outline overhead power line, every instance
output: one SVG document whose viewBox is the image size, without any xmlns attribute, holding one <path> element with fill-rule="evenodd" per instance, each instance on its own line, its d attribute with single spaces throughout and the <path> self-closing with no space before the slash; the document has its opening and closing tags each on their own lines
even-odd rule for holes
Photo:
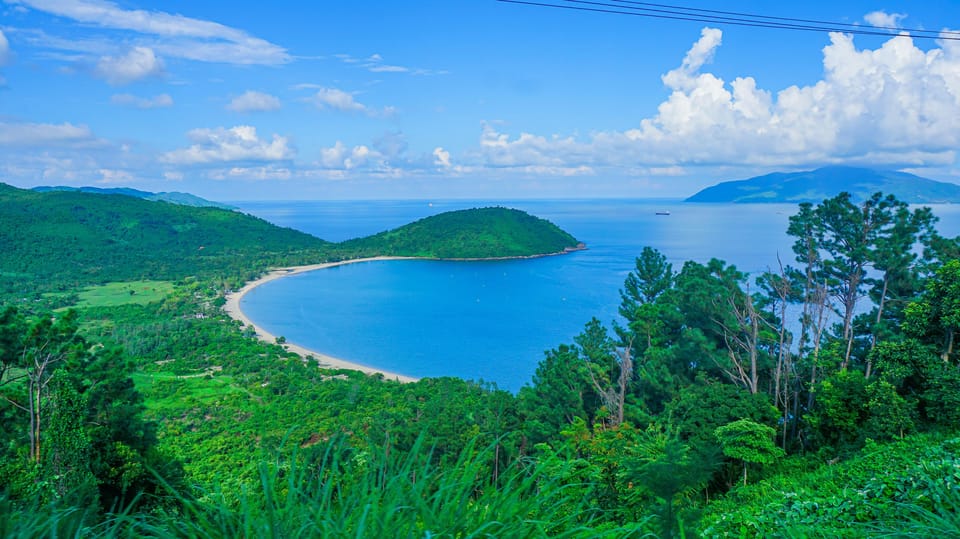
<svg viewBox="0 0 960 539">
<path fill-rule="evenodd" d="M 920 39 L 939 39 L 960 41 L 960 31 L 937 31 L 909 28 L 902 28 L 841 23 L 819 20 L 784 17 L 738 12 L 691 8 L 682 6 L 625 0 L 496 0 L 500 2 L 534 6 L 662 19 L 691 21 L 696 22 L 776 29 L 822 32 L 838 32 L 861 35 L 871 35 L 889 37 L 903 37 L 905 32 L 910 37 Z"/>
<path fill-rule="evenodd" d="M 753 19 L 762 19 L 792 23 L 808 23 L 833 26 L 846 27 L 854 29 L 885 30 L 898 32 L 908 32 L 912 34 L 931 34 L 937 38 L 941 33 L 952 34 L 960 36 L 960 32 L 950 31 L 941 31 L 896 27 L 865 25 L 854 23 L 838 23 L 830 21 L 773 16 L 746 13 L 695 8 L 690 8 L 682 6 L 625 0 L 610 0 L 615 3 L 636 6 L 647 6 L 664 9 L 680 10 L 693 13 L 729 15 Z"/>
</svg>

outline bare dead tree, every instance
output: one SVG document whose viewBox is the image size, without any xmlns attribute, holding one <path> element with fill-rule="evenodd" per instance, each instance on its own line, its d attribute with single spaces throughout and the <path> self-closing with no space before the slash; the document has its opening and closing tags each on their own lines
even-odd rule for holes
<svg viewBox="0 0 960 539">
<path fill-rule="evenodd" d="M 725 299 L 726 306 L 734 321 L 732 326 L 722 319 L 713 319 L 720 328 L 727 352 L 729 365 L 717 364 L 734 384 L 744 387 L 752 394 L 756 394 L 759 389 L 758 359 L 760 344 L 760 324 L 755 305 L 747 287 L 747 291 L 733 290 Z"/>
<path fill-rule="evenodd" d="M 614 351 L 617 357 L 616 366 L 619 371 L 615 383 L 612 376 L 604 378 L 598 376 L 594 369 L 588 369 L 592 386 L 600 398 L 601 402 L 611 414 L 610 426 L 617 426 L 623 423 L 625 419 L 625 404 L 628 387 L 634 372 L 634 361 L 632 355 L 633 337 L 630 337 L 626 345 Z"/>
<path fill-rule="evenodd" d="M 24 349 L 23 354 L 23 364 L 27 365 L 28 404 L 27 409 L 30 419 L 30 430 L 29 437 L 31 458 L 36 462 L 41 462 L 41 433 L 43 424 L 45 403 L 43 399 L 57 365 L 65 359 L 65 354 L 58 349 L 48 340 L 38 346 Z"/>
</svg>

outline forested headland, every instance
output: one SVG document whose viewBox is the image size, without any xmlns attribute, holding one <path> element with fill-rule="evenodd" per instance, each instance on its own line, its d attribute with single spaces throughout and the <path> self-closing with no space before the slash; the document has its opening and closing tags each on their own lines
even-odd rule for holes
<svg viewBox="0 0 960 539">
<path fill-rule="evenodd" d="M 344 242 L 338 247 L 353 254 L 357 253 L 368 256 L 404 256 L 455 259 L 523 257 L 561 253 L 583 247 L 575 238 L 552 223 L 518 210 L 494 207 L 467 210 L 451 211 L 428 217 L 401 227 L 364 238 Z"/>
<path fill-rule="evenodd" d="M 960 534 L 959 408 L 960 242 L 936 234 L 934 213 L 879 194 L 856 204 L 847 194 L 798 207 L 787 232 L 795 239 L 792 259 L 761 275 L 748 275 L 720 259 L 673 267 L 662 253 L 646 248 L 621 288 L 620 319 L 611 327 L 592 319 L 574 340 L 546 352 L 531 382 L 517 394 L 449 377 L 402 384 L 355 372 L 322 369 L 277 345 L 260 342 L 222 312 L 223 295 L 268 268 L 410 248 L 397 235 L 381 234 L 381 248 L 358 242 L 354 251 L 229 211 L 187 208 L 133 199 L 102 204 L 115 218 L 89 210 L 101 195 L 53 192 L 56 211 L 22 209 L 10 199 L 25 195 L 2 188 L 4 231 L 1 263 L 4 307 L 0 316 L 0 536 L 286 537 L 753 537 L 950 536 Z M 461 242 L 461 237 L 444 226 L 444 241 Z"/>
</svg>

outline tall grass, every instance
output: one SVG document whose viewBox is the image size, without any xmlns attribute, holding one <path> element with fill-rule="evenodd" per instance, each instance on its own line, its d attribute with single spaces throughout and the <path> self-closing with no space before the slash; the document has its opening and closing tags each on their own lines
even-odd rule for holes
<svg viewBox="0 0 960 539">
<path fill-rule="evenodd" d="M 184 509 L 183 519 L 160 519 L 149 524 L 149 533 L 158 537 L 197 538 L 230 537 L 273 538 L 341 537 L 345 538 L 506 537 L 526 538 L 545 537 L 598 537 L 596 515 L 579 500 L 567 494 L 572 490 L 545 477 L 535 465 L 514 465 L 495 484 L 489 478 L 490 449 L 467 446 L 453 467 L 442 469 L 431 463 L 429 452 L 419 441 L 411 451 L 399 457 L 353 450 L 340 440 L 329 444 L 315 463 L 305 464 L 299 458 L 261 465 L 258 489 L 245 491 L 234 506 L 217 492 L 198 501 L 180 498 Z M 608 536 L 628 536 L 627 529 L 609 530 Z"/>
<path fill-rule="evenodd" d="M 131 537 L 130 523 L 134 520 L 133 516 L 125 512 L 102 519 L 95 508 L 82 508 L 47 502 L 38 497 L 29 503 L 17 503 L 0 493 L 0 537 L 7 539 L 32 539 L 36 538 L 65 539 L 87 539 Z"/>
<path fill-rule="evenodd" d="M 951 482 L 942 477 L 924 478 L 929 483 L 924 495 L 915 501 L 898 503 L 893 511 L 887 511 L 892 515 L 897 515 L 897 519 L 891 519 L 866 526 L 868 534 L 872 537 L 907 538 L 937 538 L 960 537 L 960 491 L 955 482 Z M 954 475 L 960 475 L 960 468 L 955 465 Z"/>
<path fill-rule="evenodd" d="M 519 462 L 501 473 L 496 483 L 490 477 L 491 448 L 467 447 L 454 466 L 441 468 L 431 462 L 430 451 L 419 442 L 403 455 L 355 450 L 342 440 L 331 441 L 311 459 L 301 454 L 260 464 L 259 481 L 233 496 L 217 490 L 189 493 L 171 491 L 176 511 L 116 514 L 94 526 L 84 525 L 90 516 L 78 510 L 53 511 L 39 507 L 17 513 L 20 517 L 10 519 L 0 514 L 0 534 L 4 537 L 135 537 L 196 539 L 238 537 L 272 539 L 325 538 L 441 538 L 639 537 L 647 522 L 622 525 L 602 524 L 599 514 L 573 493 L 583 491 L 547 477 L 535 463 Z"/>
</svg>

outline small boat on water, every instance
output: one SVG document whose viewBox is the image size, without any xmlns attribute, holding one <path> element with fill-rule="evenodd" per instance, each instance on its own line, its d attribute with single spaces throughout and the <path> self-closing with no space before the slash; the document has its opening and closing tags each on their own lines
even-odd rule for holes
<svg viewBox="0 0 960 539">
<path fill-rule="evenodd" d="M 654 213 L 657 215 L 669 216 L 671 214 L 670 211 L 666 210 L 661 210 L 663 211 L 658 211 Z"/>
</svg>

